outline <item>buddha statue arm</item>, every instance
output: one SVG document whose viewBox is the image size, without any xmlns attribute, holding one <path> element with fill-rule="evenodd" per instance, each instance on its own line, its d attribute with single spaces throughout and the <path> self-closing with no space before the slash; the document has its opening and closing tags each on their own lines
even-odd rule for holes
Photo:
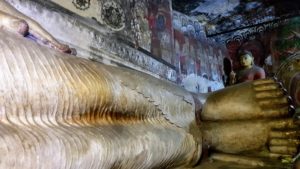
<svg viewBox="0 0 300 169">
<path fill-rule="evenodd" d="M 0 27 L 8 31 L 15 32 L 23 36 L 25 36 L 27 33 L 29 28 L 27 23 L 23 20 L 17 18 L 9 14 L 2 11 L 0 11 Z"/>
<path fill-rule="evenodd" d="M 62 52 L 68 53 L 72 53 L 70 52 L 76 53 L 74 49 L 70 49 L 68 45 L 64 45 L 59 42 L 39 24 L 37 22 L 23 14 L 17 10 L 7 2 L 4 0 L 0 0 L 0 18 L 1 20 L 5 20 L 8 22 L 2 22 L 0 26 L 5 27 L 11 31 L 19 33 L 24 36 L 28 33 L 32 34 L 33 35 L 44 43 Z"/>
</svg>

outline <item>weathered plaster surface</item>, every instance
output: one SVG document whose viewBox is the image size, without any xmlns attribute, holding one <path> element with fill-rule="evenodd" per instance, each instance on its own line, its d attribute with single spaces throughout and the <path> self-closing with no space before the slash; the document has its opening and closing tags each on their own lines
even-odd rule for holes
<svg viewBox="0 0 300 169">
<path fill-rule="evenodd" d="M 223 88 L 222 76 L 223 74 L 223 67 L 222 63 L 226 53 L 221 45 L 219 46 L 214 42 L 206 38 L 203 25 L 194 19 L 175 11 L 173 13 L 169 0 L 159 1 L 127 1 L 108 1 L 102 0 L 80 1 L 81 2 L 90 2 L 81 6 L 87 9 L 79 9 L 71 2 L 62 2 L 55 0 L 51 1 L 31 0 L 26 1 L 18 0 L 8 0 L 11 4 L 24 13 L 38 22 L 59 40 L 75 48 L 78 52 L 78 56 L 112 65 L 127 67 L 147 73 L 156 77 L 169 80 L 178 84 L 193 92 L 208 92 Z M 114 15 L 115 19 L 105 20 L 105 12 Z M 121 17 L 126 16 L 124 20 L 120 18 L 117 24 L 118 17 L 123 18 Z"/>
<path fill-rule="evenodd" d="M 99 26 L 99 23 L 91 19 L 79 16 L 49 1 L 39 1 L 30 0 L 26 1 L 18 0 L 7 0 L 16 8 L 35 20 L 39 23 L 59 40 L 77 49 L 78 56 L 96 60 L 108 64 L 123 66 L 142 71 L 157 77 L 175 81 L 176 71 L 173 69 L 156 60 L 144 53 L 118 40 L 118 38 L 114 33 L 114 31 L 104 26 Z"/>
<path fill-rule="evenodd" d="M 220 89 L 224 87 L 222 79 L 223 71 L 223 60 L 227 55 L 225 48 L 225 46 L 219 45 L 212 41 L 207 39 L 202 25 L 195 19 L 175 11 L 173 11 L 174 39 L 175 46 L 174 49 L 174 56 L 176 61 L 178 65 L 178 72 L 179 76 L 177 82 L 183 86 L 190 91 L 195 92 L 199 92 L 204 93 Z"/>
</svg>

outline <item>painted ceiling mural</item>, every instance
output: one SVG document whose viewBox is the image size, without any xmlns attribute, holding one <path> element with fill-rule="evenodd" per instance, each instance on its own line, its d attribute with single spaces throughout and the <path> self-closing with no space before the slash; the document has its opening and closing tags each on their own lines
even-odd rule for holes
<svg viewBox="0 0 300 169">
<path fill-rule="evenodd" d="M 282 18 L 286 18 L 299 15 L 300 4 L 300 0 L 289 0 L 285 1 L 279 0 L 173 0 L 173 9 L 180 11 L 188 15 L 197 17 L 199 21 L 206 22 L 208 23 L 206 29 L 209 36 L 226 32 L 266 22 L 277 20 Z"/>
</svg>

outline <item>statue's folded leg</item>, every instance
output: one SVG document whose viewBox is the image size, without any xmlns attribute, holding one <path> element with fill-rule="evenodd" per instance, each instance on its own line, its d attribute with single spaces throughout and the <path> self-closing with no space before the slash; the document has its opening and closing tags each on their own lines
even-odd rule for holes
<svg viewBox="0 0 300 169">
<path fill-rule="evenodd" d="M 34 125 L 23 125 L 21 126 L 9 124 L 0 124 L 0 139 L 1 161 L 0 168 L 22 168 L 26 169 L 39 168 L 166 168 L 191 165 L 196 163 L 201 153 L 201 145 L 195 142 L 192 136 L 182 130 L 170 125 L 161 126 L 157 124 L 128 122 L 128 124 L 101 124 L 86 126 L 80 126 L 52 125 L 48 126 L 36 124 Z"/>
</svg>

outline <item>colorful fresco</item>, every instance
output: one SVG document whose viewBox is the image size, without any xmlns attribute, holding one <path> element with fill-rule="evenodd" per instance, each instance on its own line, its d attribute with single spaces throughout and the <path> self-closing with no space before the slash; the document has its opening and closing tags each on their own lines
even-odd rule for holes
<svg viewBox="0 0 300 169">
<path fill-rule="evenodd" d="M 290 59 L 291 57 L 297 57 L 300 53 L 300 17 L 295 17 L 289 21 L 287 25 L 281 27 L 274 32 L 273 36 L 271 36 L 271 44 L 270 48 L 272 56 L 273 64 L 273 69 L 276 70 L 281 68 L 286 62 L 286 60 Z M 295 71 L 294 68 L 298 65 L 300 64 L 300 57 L 297 58 L 288 68 L 290 72 L 285 73 L 289 75 L 291 72 L 295 72 L 291 75 L 292 79 L 290 82 L 286 82 L 284 83 L 288 84 L 290 94 L 292 97 L 297 107 L 300 108 L 300 75 L 299 70 Z M 297 52 L 296 56 L 295 55 Z"/>
<path fill-rule="evenodd" d="M 151 32 L 151 53 L 155 56 L 162 59 L 167 62 L 173 65 L 174 65 L 173 54 L 173 35 L 172 16 L 172 12 L 171 1 L 169 0 L 151 0 L 153 1 L 148 1 L 148 21 Z"/>
<path fill-rule="evenodd" d="M 289 21 L 286 25 L 282 26 L 275 30 L 270 40 L 270 48 L 273 59 L 273 66 L 275 70 L 280 66 L 280 64 L 286 60 L 288 56 L 296 52 L 296 51 L 300 51 L 300 17 L 296 17 L 294 18 L 289 20 Z"/>
<path fill-rule="evenodd" d="M 226 54 L 224 47 L 216 44 L 216 43 L 205 38 L 205 33 L 200 24 L 197 20 L 182 14 L 178 12 L 173 12 L 174 42 L 175 62 L 178 68 L 178 77 L 177 82 L 182 85 L 186 88 L 195 92 L 207 92 L 211 91 L 216 90 L 223 87 L 223 83 L 222 79 L 223 73 L 223 59 L 225 58 Z"/>
<path fill-rule="evenodd" d="M 79 0 L 61 3 L 56 0 L 51 0 L 68 9 L 97 23 L 109 33 L 107 36 L 111 36 L 114 41 L 127 45 L 133 49 L 134 53 L 142 53 L 171 69 L 177 73 L 171 73 L 173 78 L 179 84 L 187 88 L 188 85 L 195 82 L 196 83 L 191 85 L 191 91 L 198 92 L 206 92 L 216 90 L 223 87 L 223 83 L 222 79 L 223 73 L 223 60 L 226 54 L 223 46 L 219 46 L 214 42 L 207 39 L 205 34 L 204 27 L 197 20 L 172 10 L 171 4 L 171 0 L 112 0 Z M 143 62 L 132 60 L 130 54 L 122 51 L 116 52 L 113 51 L 113 45 L 103 50 L 110 50 L 123 59 L 127 60 L 144 68 L 153 63 L 141 61 Z M 142 55 L 138 54 L 135 58 L 138 60 Z M 93 45 L 99 46 L 96 40 Z M 160 72 L 153 72 L 158 74 Z"/>
<path fill-rule="evenodd" d="M 286 60 L 279 66 L 278 71 L 276 74 L 277 77 L 281 79 L 282 83 L 286 86 L 293 100 L 294 104 L 298 109 L 299 112 L 300 110 L 300 51 L 298 51 L 294 54 L 293 54 L 286 58 Z"/>
<path fill-rule="evenodd" d="M 112 1 L 100 0 L 98 1 L 104 4 L 114 2 L 119 5 L 124 12 L 125 17 L 123 22 L 125 23 L 124 28 L 116 33 L 120 39 L 126 42 L 133 44 L 135 48 L 140 49 L 149 53 L 155 58 L 159 60 L 163 60 L 173 66 L 174 66 L 174 60 L 172 60 L 173 50 L 173 32 L 171 12 L 172 11 L 171 4 L 171 0 L 156 0 L 152 1 L 146 0 L 134 0 L 128 1 L 118 0 Z M 105 17 L 101 18 L 111 18 L 111 13 Z M 106 10 L 102 9 L 102 13 Z"/>
<path fill-rule="evenodd" d="M 70 0 L 66 1 L 56 0 L 50 0 L 53 2 L 79 15 L 84 17 L 91 18 L 95 18 L 93 19 L 99 22 L 99 23 L 104 24 L 104 22 L 101 13 L 99 9 L 100 9 L 99 7 L 103 6 L 101 1 L 97 0 Z M 123 11 L 119 11 L 120 14 L 124 16 Z M 115 13 L 117 13 L 116 11 Z M 119 23 L 121 23 L 120 21 Z M 123 24 L 122 26 L 124 26 Z"/>
<path fill-rule="evenodd" d="M 62 3 L 58 0 L 51 0 L 58 4 L 80 15 L 88 18 L 92 18 L 102 26 L 105 26 L 112 30 L 121 39 L 137 48 L 141 49 L 147 53 L 151 53 L 154 58 L 165 61 L 174 67 L 173 52 L 173 38 L 172 13 L 171 0 L 124 0 L 79 0 L 67 1 Z"/>
<path fill-rule="evenodd" d="M 118 37 L 120 39 L 134 47 L 138 49 L 139 48 L 144 50 L 148 52 L 151 52 L 151 38 L 152 34 L 150 25 L 148 20 L 149 16 L 148 5 L 149 7 L 148 0 L 130 0 L 132 1 L 126 0 L 116 0 L 112 1 L 104 0 L 97 0 L 104 5 L 102 7 L 101 13 L 108 13 L 102 18 L 107 18 L 107 20 L 111 18 L 110 9 L 109 11 L 111 5 L 105 8 L 105 4 L 115 3 L 119 5 L 120 7 L 124 12 L 124 23 L 124 27 L 120 30 L 118 30 L 114 32 Z M 102 9 L 107 9 L 106 12 Z"/>
<path fill-rule="evenodd" d="M 148 4 L 147 0 L 139 0 L 137 1 L 133 1 L 131 5 L 132 6 L 131 10 L 132 18 L 130 21 L 131 22 L 130 27 L 127 27 L 127 31 L 131 32 L 130 36 L 131 34 L 132 39 L 136 46 L 140 47 L 148 51 L 149 53 L 151 50 L 151 40 L 152 32 L 151 30 L 153 29 L 150 25 L 149 19 L 150 15 L 148 9 Z M 155 21 L 150 21 L 153 22 Z"/>
</svg>

